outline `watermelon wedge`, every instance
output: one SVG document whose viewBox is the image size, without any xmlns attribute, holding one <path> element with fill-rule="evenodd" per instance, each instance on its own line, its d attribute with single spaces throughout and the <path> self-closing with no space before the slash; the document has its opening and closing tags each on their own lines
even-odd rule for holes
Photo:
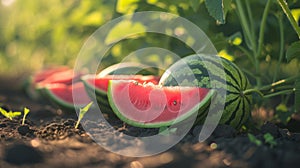
<svg viewBox="0 0 300 168">
<path fill-rule="evenodd" d="M 154 74 L 155 69 L 151 68 L 149 70 L 149 68 L 147 69 L 148 66 L 140 63 L 132 62 L 122 62 L 120 63 L 114 64 L 104 69 L 96 75 L 99 77 L 103 77 L 107 75 L 133 75 L 137 74 L 146 75 Z"/>
<path fill-rule="evenodd" d="M 148 84 L 142 84 L 135 80 L 110 80 L 109 82 L 107 94 L 110 106 L 112 107 L 114 113 L 123 121 L 133 126 L 148 128 L 155 128 L 169 126 L 188 119 L 192 114 L 198 113 L 198 110 L 206 105 L 210 100 L 215 91 L 204 88 L 194 87 L 190 87 L 168 86 L 164 87 L 160 85 Z"/>
<path fill-rule="evenodd" d="M 119 79 L 128 80 L 135 80 L 142 83 L 148 83 L 150 82 L 154 84 L 157 84 L 160 78 L 161 77 L 150 75 L 145 76 L 141 75 L 107 75 L 102 77 L 98 75 L 86 75 L 81 78 L 83 82 L 86 90 L 91 99 L 94 100 L 96 99 L 100 108 L 102 112 L 107 113 L 112 113 L 112 110 L 109 104 L 107 96 L 108 85 L 110 80 L 117 80 L 115 79 L 121 80 Z"/>
<path fill-rule="evenodd" d="M 43 87 L 39 88 L 42 93 L 51 101 L 57 105 L 64 110 L 74 110 L 74 108 L 79 108 L 83 107 L 89 103 L 91 101 L 85 90 L 84 86 L 82 82 L 77 82 L 72 85 L 68 85 L 63 83 L 60 83 L 48 84 Z M 76 98 L 78 98 L 76 101 L 77 104 L 74 104 L 73 97 L 73 93 L 77 94 Z"/>
<path fill-rule="evenodd" d="M 34 99 L 38 99 L 40 96 L 36 89 L 39 82 L 41 82 L 50 76 L 57 73 L 69 70 L 69 69 L 71 69 L 66 66 L 60 66 L 58 67 L 50 67 L 42 70 L 36 73 L 31 76 L 24 82 L 24 86 L 23 87 L 25 91 L 25 92 L 30 98 Z"/>
<path fill-rule="evenodd" d="M 54 73 L 50 75 L 46 78 L 43 80 L 36 83 L 36 87 L 43 87 L 48 84 L 61 83 L 68 85 L 72 84 L 72 82 L 75 82 L 80 80 L 80 77 L 84 74 L 80 73 L 75 73 L 74 74 L 73 69 L 68 69 L 63 71 Z"/>
</svg>

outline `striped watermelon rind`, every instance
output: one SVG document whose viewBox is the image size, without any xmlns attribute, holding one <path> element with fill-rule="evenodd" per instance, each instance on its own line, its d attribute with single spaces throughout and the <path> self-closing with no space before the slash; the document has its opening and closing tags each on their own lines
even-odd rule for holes
<svg viewBox="0 0 300 168">
<path fill-rule="evenodd" d="M 214 79 L 225 79 L 227 83 L 220 83 L 219 85 L 221 89 L 226 89 L 226 96 L 224 110 L 221 118 L 219 122 L 221 124 L 225 124 L 230 125 L 238 129 L 248 120 L 251 115 L 251 111 L 252 97 L 250 94 L 244 96 L 243 92 L 251 87 L 251 86 L 248 80 L 241 70 L 233 63 L 223 58 L 217 56 L 207 55 L 198 55 L 185 56 L 181 61 L 185 62 L 185 64 L 176 63 L 166 70 L 167 73 L 163 74 L 160 83 L 164 86 L 176 86 L 174 85 L 187 86 L 196 85 L 200 87 L 211 88 L 210 76 Z M 204 111 L 199 111 L 199 116 L 196 123 L 203 123 L 208 112 L 208 110 Z M 227 77 L 218 76 L 223 69 Z M 196 81 L 188 81 L 190 79 L 196 79 Z M 217 60 L 221 60 L 221 65 Z M 184 72 L 187 68 L 189 71 Z M 185 72 L 193 72 L 191 73 L 187 73 Z M 211 70 L 208 72 L 207 70 Z M 193 76 L 192 78 L 189 76 Z"/>
</svg>

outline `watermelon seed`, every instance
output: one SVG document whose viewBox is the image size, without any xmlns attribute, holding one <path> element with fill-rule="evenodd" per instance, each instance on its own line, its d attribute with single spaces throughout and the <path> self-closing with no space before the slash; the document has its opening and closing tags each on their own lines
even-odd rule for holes
<svg viewBox="0 0 300 168">
<path fill-rule="evenodd" d="M 133 81 L 134 85 L 138 85 L 138 81 L 134 81 L 134 83 Z"/>
<path fill-rule="evenodd" d="M 177 105 L 177 101 L 175 99 L 173 102 L 173 105 Z"/>
</svg>

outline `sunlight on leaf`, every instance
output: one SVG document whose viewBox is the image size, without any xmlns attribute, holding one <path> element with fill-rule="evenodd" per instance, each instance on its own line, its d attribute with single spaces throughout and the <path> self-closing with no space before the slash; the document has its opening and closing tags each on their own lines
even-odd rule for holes
<svg viewBox="0 0 300 168">
<path fill-rule="evenodd" d="M 232 44 L 232 45 L 236 45 L 237 46 L 241 44 L 242 42 L 242 36 L 241 32 L 237 32 L 235 33 L 228 38 L 228 42 Z"/>
<path fill-rule="evenodd" d="M 141 23 L 133 23 L 133 22 L 129 20 L 126 20 L 119 23 L 110 31 L 105 40 L 105 44 L 109 45 L 113 43 L 123 39 L 126 38 L 132 38 L 136 36 L 138 34 L 135 32 L 143 33 L 147 30 L 146 29 Z"/>
<path fill-rule="evenodd" d="M 100 12 L 94 12 L 85 17 L 82 24 L 85 25 L 92 25 L 90 26 L 96 25 L 100 25 L 103 21 L 103 20 L 102 16 Z"/>
<path fill-rule="evenodd" d="M 220 56 L 230 61 L 234 61 L 234 56 L 233 56 L 229 54 L 228 54 L 226 50 L 222 50 L 217 54 Z"/>
<path fill-rule="evenodd" d="M 282 104 L 279 104 L 276 108 L 277 111 L 286 112 L 288 111 L 288 109 L 286 105 L 281 103 Z"/>
<path fill-rule="evenodd" d="M 118 0 L 116 9 L 117 11 L 118 12 L 124 14 L 128 14 L 135 13 L 133 12 L 137 9 L 138 5 L 137 2 L 139 2 L 139 0 Z"/>
<path fill-rule="evenodd" d="M 293 16 L 296 21 L 299 21 L 300 17 L 300 9 L 299 8 L 297 9 L 292 9 L 291 12 Z"/>
</svg>

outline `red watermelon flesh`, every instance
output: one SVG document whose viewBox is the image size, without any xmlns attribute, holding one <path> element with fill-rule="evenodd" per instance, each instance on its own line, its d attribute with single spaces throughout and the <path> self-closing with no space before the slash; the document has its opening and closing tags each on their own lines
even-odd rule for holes
<svg viewBox="0 0 300 168">
<path fill-rule="evenodd" d="M 68 69 L 66 70 L 54 73 L 47 77 L 43 80 L 37 83 L 37 87 L 42 87 L 47 84 L 56 83 L 63 83 L 67 85 L 73 84 L 71 83 L 74 81 L 78 81 L 82 75 L 82 73 L 73 73 L 75 72 L 71 69 Z"/>
<path fill-rule="evenodd" d="M 200 106 L 210 98 L 210 96 L 207 96 L 210 90 L 206 88 L 192 87 L 181 87 L 177 86 L 171 87 L 163 87 L 159 85 L 147 84 L 141 84 L 136 81 L 124 80 L 112 80 L 109 82 L 108 93 L 109 102 L 115 114 L 122 120 L 132 125 L 142 127 L 155 127 L 168 126 L 172 124 L 175 120 L 179 122 L 185 119 L 191 115 L 197 112 Z"/>
<path fill-rule="evenodd" d="M 57 73 L 71 69 L 66 66 L 61 66 L 59 67 L 54 67 L 48 68 L 38 72 L 35 75 L 34 73 L 33 79 L 33 83 L 37 83 L 42 81 L 49 77 L 50 76 L 56 73 Z"/>
<path fill-rule="evenodd" d="M 82 106 L 87 104 L 91 101 L 85 90 L 84 86 L 82 82 L 78 82 L 71 85 L 67 85 L 62 83 L 48 84 L 45 87 L 45 92 L 48 97 L 56 103 L 61 106 L 63 106 L 66 108 L 72 107 L 74 103 L 73 98 L 73 93 L 77 94 L 76 95 L 76 105 L 74 106 Z"/>
</svg>

